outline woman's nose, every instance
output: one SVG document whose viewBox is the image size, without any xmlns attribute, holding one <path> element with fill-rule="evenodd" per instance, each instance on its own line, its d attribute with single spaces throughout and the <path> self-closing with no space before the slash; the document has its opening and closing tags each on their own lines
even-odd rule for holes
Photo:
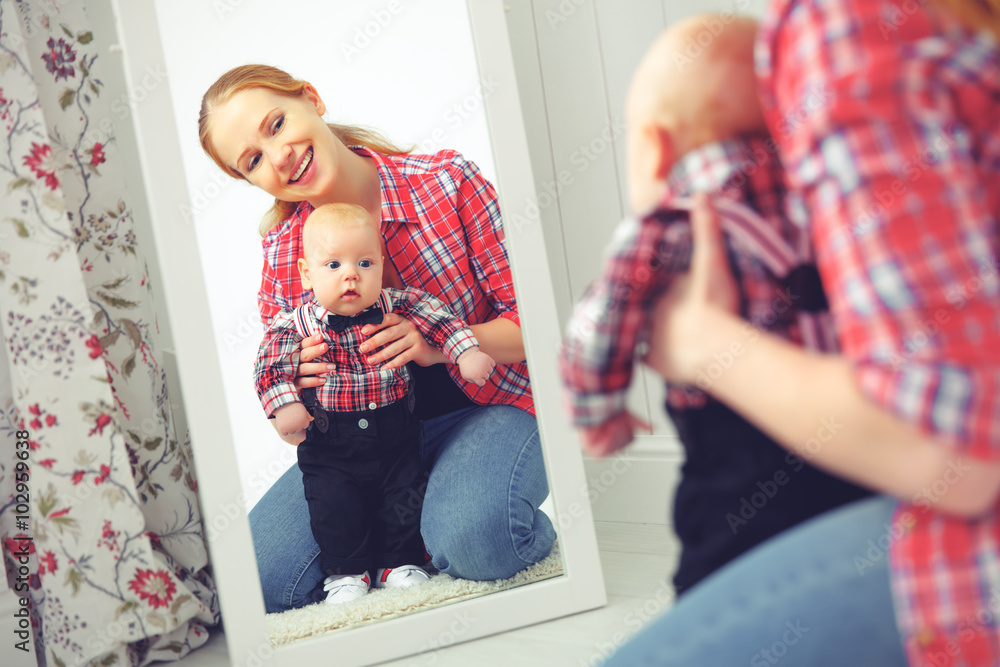
<svg viewBox="0 0 1000 667">
<path fill-rule="evenodd" d="M 284 171 L 288 168 L 292 154 L 291 147 L 286 144 L 283 143 L 279 144 L 272 144 L 265 148 L 265 155 L 276 171 L 280 173 Z"/>
</svg>

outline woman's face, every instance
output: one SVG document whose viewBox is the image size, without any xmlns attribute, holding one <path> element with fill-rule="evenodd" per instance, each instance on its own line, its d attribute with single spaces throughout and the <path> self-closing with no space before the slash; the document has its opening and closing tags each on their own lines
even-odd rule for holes
<svg viewBox="0 0 1000 667">
<path fill-rule="evenodd" d="M 283 201 L 307 201 L 316 206 L 329 202 L 337 178 L 337 159 L 339 142 L 322 119 L 325 106 L 315 91 L 309 86 L 300 97 L 288 97 L 265 88 L 254 88 L 241 91 L 215 109 L 209 120 L 210 141 L 223 161 L 243 175 L 252 184 Z"/>
</svg>

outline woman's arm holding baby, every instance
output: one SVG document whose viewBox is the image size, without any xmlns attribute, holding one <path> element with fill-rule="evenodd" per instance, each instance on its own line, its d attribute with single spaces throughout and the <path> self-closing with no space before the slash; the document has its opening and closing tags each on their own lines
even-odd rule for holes
<svg viewBox="0 0 1000 667">
<path fill-rule="evenodd" d="M 861 484 L 917 504 L 933 505 L 937 510 L 972 518 L 994 507 L 1000 490 L 1000 462 L 980 460 L 954 451 L 868 400 L 856 385 L 850 361 L 846 357 L 812 354 L 772 335 L 752 329 L 734 314 L 731 277 L 727 288 L 721 236 L 716 216 L 704 202 L 691 218 L 695 239 L 691 273 L 673 287 L 658 310 L 648 363 L 670 381 L 700 385 L 780 443 L 813 464 Z M 928 492 L 941 479 L 948 485 L 945 493 Z M 761 379 L 766 378 L 766 390 L 762 390 Z"/>
</svg>

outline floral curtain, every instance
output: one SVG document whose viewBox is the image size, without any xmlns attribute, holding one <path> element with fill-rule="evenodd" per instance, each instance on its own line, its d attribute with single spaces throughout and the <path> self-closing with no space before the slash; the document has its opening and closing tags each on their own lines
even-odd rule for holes
<svg viewBox="0 0 1000 667">
<path fill-rule="evenodd" d="M 210 574 L 188 438 L 174 429 L 160 350 L 156 349 L 157 323 L 146 267 L 136 240 L 112 121 L 120 117 L 101 83 L 102 61 L 82 2 L 0 0 L 0 125 L 5 140 L 0 149 L 0 324 L 5 354 L 0 354 L 0 533 L 8 584 L 20 598 L 35 641 L 5 638 L 4 651 L 33 651 L 40 665 L 136 664 L 179 659 L 208 639 L 206 627 L 219 622 L 218 602 Z"/>
</svg>

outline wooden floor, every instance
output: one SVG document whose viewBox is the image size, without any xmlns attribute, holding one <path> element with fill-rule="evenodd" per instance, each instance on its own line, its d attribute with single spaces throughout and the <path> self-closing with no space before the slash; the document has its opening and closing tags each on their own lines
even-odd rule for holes
<svg viewBox="0 0 1000 667">
<path fill-rule="evenodd" d="M 669 581 L 679 553 L 675 538 L 664 525 L 597 522 L 596 527 L 608 598 L 608 605 L 600 609 L 382 664 L 393 667 L 552 667 L 588 667 L 595 665 L 617 645 L 621 644 L 650 618 L 666 609 L 673 597 Z M 222 633 L 215 633 L 209 643 L 179 663 L 187 667 L 216 667 L 228 664 Z M 0 594 L 0 632 L 6 637 L 12 636 L 6 627 L 13 615 L 12 594 Z M 25 656 L 10 655 L 9 643 L 0 650 L 4 667 L 26 667 L 35 661 L 21 661 Z"/>
</svg>

